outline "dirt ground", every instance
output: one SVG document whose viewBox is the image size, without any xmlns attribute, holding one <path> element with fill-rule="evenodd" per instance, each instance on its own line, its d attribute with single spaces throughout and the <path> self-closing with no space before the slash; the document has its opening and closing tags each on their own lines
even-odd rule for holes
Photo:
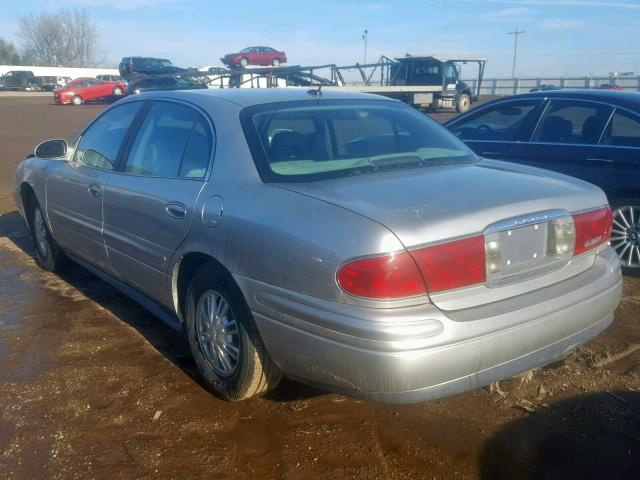
<svg viewBox="0 0 640 480">
<path fill-rule="evenodd" d="M 17 163 L 42 139 L 70 136 L 105 106 L 57 107 L 46 97 L 0 99 L 0 388 L 0 479 L 8 479 L 408 479 L 536 479 L 639 478 L 640 463 L 640 279 L 625 279 L 624 298 L 613 325 L 602 335 L 556 364 L 486 388 L 420 405 L 392 406 L 357 400 L 316 390 L 286 379 L 269 397 L 231 405 L 215 398 L 200 386 L 183 340 L 133 302 L 76 265 L 60 277 L 39 270 L 32 259 L 32 242 L 9 194 Z"/>
</svg>

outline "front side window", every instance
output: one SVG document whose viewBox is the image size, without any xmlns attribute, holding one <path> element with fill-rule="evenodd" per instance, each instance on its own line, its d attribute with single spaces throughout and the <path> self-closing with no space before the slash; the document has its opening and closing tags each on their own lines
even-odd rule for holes
<svg viewBox="0 0 640 480">
<path fill-rule="evenodd" d="M 207 123 L 201 115 L 193 109 L 183 105 L 167 102 L 157 102 L 151 106 L 135 137 L 125 165 L 125 173 L 148 176 L 163 177 L 203 178 L 206 172 L 211 154 L 212 142 L 212 134 Z"/>
<path fill-rule="evenodd" d="M 513 102 L 504 102 L 480 110 L 466 117 L 449 128 L 454 135 L 463 140 L 490 141 L 516 141 L 526 122 L 534 117 L 536 109 L 540 102 L 535 100 Z"/>
<path fill-rule="evenodd" d="M 118 154 L 126 134 L 143 102 L 130 102 L 113 108 L 109 110 L 95 121 L 83 134 L 75 153 L 74 161 L 85 165 L 108 170 L 113 170 L 116 165 Z"/>
<path fill-rule="evenodd" d="M 289 102 L 245 108 L 241 113 L 243 127 L 259 172 L 265 181 L 310 181 L 341 176 L 348 176 L 412 168 L 421 168 L 436 165 L 474 161 L 476 157 L 468 148 L 431 119 L 407 106 L 391 101 L 330 100 L 321 102 Z"/>
<path fill-rule="evenodd" d="M 605 145 L 629 147 L 640 147 L 640 118 L 637 116 L 622 110 L 616 110 L 602 137 L 601 144 Z"/>
<path fill-rule="evenodd" d="M 599 140 L 612 109 L 608 106 L 591 102 L 566 100 L 551 100 L 543 115 L 531 141 L 545 143 L 584 144 L 596 145 Z"/>
</svg>

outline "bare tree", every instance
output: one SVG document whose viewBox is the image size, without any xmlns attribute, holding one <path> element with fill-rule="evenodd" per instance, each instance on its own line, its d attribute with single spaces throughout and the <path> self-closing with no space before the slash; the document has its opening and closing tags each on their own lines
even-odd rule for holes
<svg viewBox="0 0 640 480">
<path fill-rule="evenodd" d="M 13 43 L 9 41 L 5 41 L 4 39 L 0 37 L 0 64 L 5 65 L 19 65 L 21 61 L 20 56 L 17 49 Z"/>
<path fill-rule="evenodd" d="M 36 64 L 50 66 L 85 67 L 94 66 L 101 61 L 101 53 L 98 47 L 99 35 L 96 25 L 90 20 L 88 12 L 84 9 L 62 9 L 57 12 L 51 13 L 30 14 L 21 18 L 19 24 L 19 34 L 23 43 L 23 56 L 33 59 Z"/>
</svg>

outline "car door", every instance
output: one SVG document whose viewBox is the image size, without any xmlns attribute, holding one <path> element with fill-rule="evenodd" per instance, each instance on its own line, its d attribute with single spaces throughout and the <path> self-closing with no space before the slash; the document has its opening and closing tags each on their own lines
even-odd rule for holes
<svg viewBox="0 0 640 480">
<path fill-rule="evenodd" d="M 116 273 L 124 281 L 142 290 L 156 300 L 167 305 L 171 304 L 168 267 L 173 253 L 185 238 L 190 228 L 198 196 L 205 183 L 213 148 L 213 128 L 203 113 L 189 105 L 172 101 L 152 101 L 122 160 L 120 170 L 107 185 L 104 198 L 104 238 L 109 257 Z"/>
<path fill-rule="evenodd" d="M 598 149 L 597 145 L 613 109 L 606 104 L 578 99 L 553 99 L 549 100 L 530 140 L 517 144 L 510 157 L 515 161 L 556 171 L 600 185 L 606 175 L 612 174 L 605 163 L 595 159 L 594 155 Z"/>
<path fill-rule="evenodd" d="M 588 162 L 600 164 L 608 169 L 609 173 L 603 176 L 601 186 L 608 195 L 610 202 L 615 203 L 620 199 L 640 201 L 640 115 L 625 109 L 616 107 L 607 124 L 598 146 L 588 158 Z"/>
<path fill-rule="evenodd" d="M 79 139 L 71 160 L 67 162 L 52 162 L 47 174 L 46 193 L 46 209 L 53 235 L 58 243 L 67 251 L 105 270 L 111 270 L 102 237 L 102 207 L 104 188 L 117 162 L 118 155 L 129 128 L 140 108 L 141 102 L 132 102 L 111 108 L 100 116 L 84 131 Z"/>
<path fill-rule="evenodd" d="M 447 128 L 479 155 L 489 158 L 508 160 L 517 142 L 528 137 L 533 129 L 540 112 L 543 100 L 539 98 L 522 99 L 501 101 L 477 109 L 446 124 Z"/>
</svg>

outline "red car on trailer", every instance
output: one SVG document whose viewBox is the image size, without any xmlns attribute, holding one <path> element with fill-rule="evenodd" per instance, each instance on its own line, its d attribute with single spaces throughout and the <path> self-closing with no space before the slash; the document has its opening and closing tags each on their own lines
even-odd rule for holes
<svg viewBox="0 0 640 480">
<path fill-rule="evenodd" d="M 248 65 L 258 65 L 279 67 L 282 64 L 287 62 L 286 52 L 282 51 L 278 51 L 270 47 L 247 47 L 239 52 L 227 54 L 221 58 L 222 63 L 228 66 L 236 66 L 238 65 L 244 68 Z"/>
<path fill-rule="evenodd" d="M 63 105 L 67 104 L 80 105 L 85 102 L 114 97 L 123 96 L 126 87 L 126 83 L 121 81 L 105 81 L 94 78 L 86 77 L 74 79 L 64 87 L 54 92 L 54 99 L 56 104 Z"/>
</svg>

